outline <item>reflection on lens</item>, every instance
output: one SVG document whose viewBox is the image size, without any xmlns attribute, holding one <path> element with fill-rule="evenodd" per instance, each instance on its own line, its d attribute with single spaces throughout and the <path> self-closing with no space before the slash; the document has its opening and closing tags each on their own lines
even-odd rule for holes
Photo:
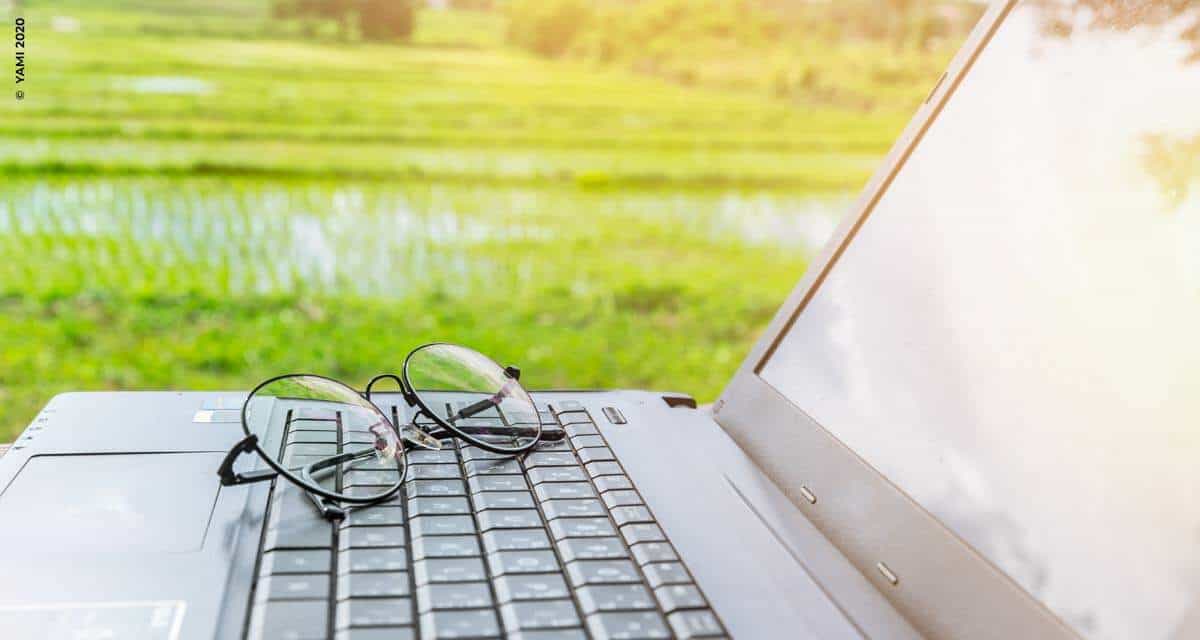
<svg viewBox="0 0 1200 640">
<path fill-rule="evenodd" d="M 532 448 L 542 430 L 536 409 L 530 395 L 519 383 L 514 371 L 508 371 L 480 353 L 461 346 L 445 344 L 432 344 L 420 348 L 411 353 L 406 361 L 404 370 L 406 382 L 415 395 L 419 405 L 452 434 L 487 450 L 514 453 Z"/>
<path fill-rule="evenodd" d="M 395 429 L 384 413 L 354 390 L 334 380 L 312 375 L 290 375 L 270 380 L 256 389 L 247 400 L 244 412 L 246 429 L 258 437 L 260 449 L 294 481 L 313 489 L 353 502 L 364 502 L 390 493 L 401 482 L 403 449 Z"/>
</svg>

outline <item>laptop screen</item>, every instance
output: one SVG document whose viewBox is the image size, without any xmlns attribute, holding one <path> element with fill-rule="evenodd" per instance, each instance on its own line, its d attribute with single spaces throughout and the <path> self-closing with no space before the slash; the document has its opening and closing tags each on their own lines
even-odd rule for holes
<svg viewBox="0 0 1200 640">
<path fill-rule="evenodd" d="M 1014 8 L 775 349 L 759 370 L 761 376 L 1071 627 L 1090 638 L 1170 638 L 1186 618 L 1200 616 L 1200 3 L 1086 0 L 1081 8 L 1055 2 L 1027 2 Z"/>
</svg>

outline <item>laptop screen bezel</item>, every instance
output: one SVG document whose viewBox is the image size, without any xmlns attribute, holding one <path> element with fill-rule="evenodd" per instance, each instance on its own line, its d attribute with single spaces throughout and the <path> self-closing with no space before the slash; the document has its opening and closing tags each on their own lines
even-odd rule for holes
<svg viewBox="0 0 1200 640">
<path fill-rule="evenodd" d="M 1061 621 L 813 419 L 805 411 L 762 378 L 760 372 L 854 237 L 972 66 L 1019 0 L 993 2 L 876 172 L 827 245 L 786 300 L 713 407 L 717 421 L 802 511 L 922 634 L 935 638 L 1077 637 Z M 836 597 L 838 585 L 826 585 Z"/>
</svg>

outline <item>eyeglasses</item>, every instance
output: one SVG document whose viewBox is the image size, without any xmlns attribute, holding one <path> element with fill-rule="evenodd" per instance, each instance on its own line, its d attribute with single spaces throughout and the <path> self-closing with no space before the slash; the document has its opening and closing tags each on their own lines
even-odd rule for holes
<svg viewBox="0 0 1200 640">
<path fill-rule="evenodd" d="M 218 471 L 223 486 L 246 484 L 281 477 L 305 489 L 322 515 L 332 520 L 344 518 L 347 510 L 386 501 L 398 493 L 407 477 L 407 453 L 412 449 L 440 450 L 447 438 L 456 438 L 495 455 L 519 455 L 532 449 L 544 440 L 561 440 L 565 435 L 561 429 L 543 427 L 530 394 L 519 384 L 520 372 L 516 367 L 502 367 L 475 350 L 453 344 L 433 343 L 420 346 L 406 356 L 400 375 L 382 374 L 372 379 L 362 393 L 337 380 L 313 374 L 289 374 L 268 379 L 253 389 L 242 407 L 241 420 L 245 437 L 229 451 Z M 375 384 L 390 380 L 397 384 L 411 418 L 401 420 L 399 408 L 392 406 L 391 416 L 370 400 Z M 242 473 L 233 471 L 234 461 L 246 453 L 257 453 L 269 468 Z"/>
</svg>

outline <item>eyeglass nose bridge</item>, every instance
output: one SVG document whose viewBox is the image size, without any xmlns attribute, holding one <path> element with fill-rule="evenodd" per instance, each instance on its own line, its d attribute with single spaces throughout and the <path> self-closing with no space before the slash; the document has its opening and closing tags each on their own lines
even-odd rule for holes
<svg viewBox="0 0 1200 640">
<path fill-rule="evenodd" d="M 394 425 L 397 431 L 402 438 L 413 444 L 427 449 L 438 450 L 442 449 L 442 443 L 416 424 L 416 417 L 426 412 L 421 408 L 409 423 L 404 425 L 398 424 Z M 377 375 L 370 379 L 364 390 L 364 395 L 366 399 L 374 404 L 371 395 L 374 385 L 378 382 L 384 380 L 393 380 L 399 388 L 400 392 L 410 407 L 417 406 L 415 394 L 405 385 L 401 377 L 391 373 L 384 373 Z"/>
</svg>

